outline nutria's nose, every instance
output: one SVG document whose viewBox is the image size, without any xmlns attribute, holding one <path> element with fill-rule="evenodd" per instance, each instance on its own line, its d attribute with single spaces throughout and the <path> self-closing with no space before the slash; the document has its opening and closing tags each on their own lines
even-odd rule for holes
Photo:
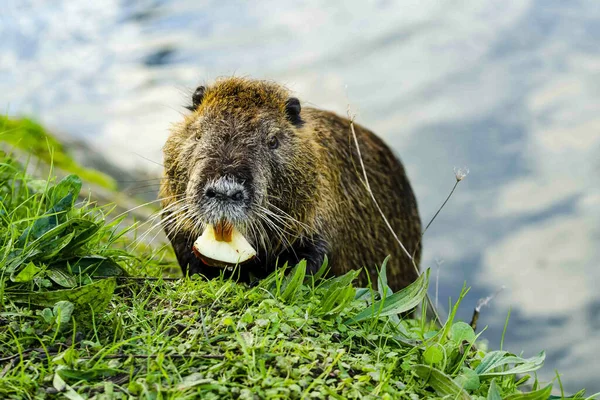
<svg viewBox="0 0 600 400">
<path fill-rule="evenodd" d="M 247 199 L 247 195 L 243 185 L 232 180 L 224 178 L 221 178 L 211 183 L 207 184 L 204 191 L 204 196 L 206 199 L 215 200 L 223 202 L 242 202 Z"/>
</svg>

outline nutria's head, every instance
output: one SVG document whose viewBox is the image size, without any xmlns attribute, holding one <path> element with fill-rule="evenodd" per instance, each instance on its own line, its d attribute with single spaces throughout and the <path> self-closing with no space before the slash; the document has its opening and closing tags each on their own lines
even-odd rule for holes
<svg viewBox="0 0 600 400">
<path fill-rule="evenodd" d="M 236 78 L 219 80 L 211 86 L 197 88 L 192 97 L 191 114 L 174 126 L 164 149 L 165 182 L 162 189 L 163 207 L 172 216 L 164 218 L 167 232 L 180 230 L 198 236 L 207 224 L 231 223 L 256 247 L 277 248 L 283 240 L 291 241 L 289 235 L 300 235 L 311 215 L 316 194 L 318 153 L 316 142 L 304 122 L 299 101 L 289 95 L 288 91 L 274 83 Z"/>
</svg>

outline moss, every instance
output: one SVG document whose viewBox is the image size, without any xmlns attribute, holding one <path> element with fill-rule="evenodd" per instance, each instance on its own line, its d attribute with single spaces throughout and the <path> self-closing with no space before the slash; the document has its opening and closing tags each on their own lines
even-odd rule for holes
<svg viewBox="0 0 600 400">
<path fill-rule="evenodd" d="M 117 186 L 115 180 L 111 177 L 101 172 L 92 169 L 86 168 L 78 163 L 70 156 L 66 147 L 58 141 L 55 137 L 39 124 L 31 119 L 27 118 L 14 119 L 2 116 L 0 116 L 0 141 L 5 142 L 17 148 L 25 151 L 33 155 L 37 158 L 66 172 L 77 174 L 80 178 L 88 183 L 98 185 L 108 189 L 114 190 Z"/>
</svg>

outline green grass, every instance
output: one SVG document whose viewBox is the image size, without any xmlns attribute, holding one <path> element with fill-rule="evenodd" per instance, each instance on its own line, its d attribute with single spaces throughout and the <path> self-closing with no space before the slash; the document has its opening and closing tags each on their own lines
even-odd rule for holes
<svg viewBox="0 0 600 400">
<path fill-rule="evenodd" d="M 116 183 L 113 178 L 105 174 L 95 170 L 86 168 L 77 163 L 68 153 L 67 149 L 50 133 L 40 125 L 29 118 L 13 119 L 4 116 L 0 116 L 0 141 L 25 151 L 48 164 L 52 164 L 56 167 L 68 173 L 72 173 L 77 175 L 86 182 L 99 185 L 112 190 L 116 189 Z"/>
<path fill-rule="evenodd" d="M 190 398 L 284 398 L 376 398 L 399 399 L 436 398 L 461 399 L 549 399 L 552 383 L 539 383 L 534 376 L 544 361 L 543 352 L 526 359 L 503 351 L 487 351 L 469 324 L 455 320 L 456 311 L 467 290 L 463 290 L 443 327 L 427 321 L 423 312 L 414 319 L 400 319 L 398 315 L 423 304 L 429 277 L 428 271 L 405 290 L 393 294 L 387 286 L 384 262 L 380 280 L 382 290 L 358 289 L 353 286 L 355 271 L 340 277 L 327 277 L 325 264 L 316 276 L 308 276 L 303 262 L 286 272 L 282 268 L 253 288 L 224 279 L 206 281 L 196 277 L 172 280 L 160 276 L 176 262 L 169 248 L 153 249 L 134 242 L 135 226 L 118 232 L 119 219 L 111 221 L 109 211 L 79 197 L 80 181 L 76 176 L 39 181 L 25 175 L 23 167 L 6 155 L 0 155 L 0 286 L 2 305 L 0 313 L 0 398 L 144 398 L 153 399 Z M 583 391 L 572 398 L 584 398 Z"/>
</svg>

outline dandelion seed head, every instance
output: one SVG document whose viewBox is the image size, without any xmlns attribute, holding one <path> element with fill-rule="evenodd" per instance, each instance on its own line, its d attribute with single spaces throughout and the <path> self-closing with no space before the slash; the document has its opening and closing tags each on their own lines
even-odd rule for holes
<svg viewBox="0 0 600 400">
<path fill-rule="evenodd" d="M 457 181 L 462 181 L 469 173 L 469 169 L 466 167 L 460 167 L 462 168 L 455 167 L 454 170 L 455 176 Z"/>
</svg>

